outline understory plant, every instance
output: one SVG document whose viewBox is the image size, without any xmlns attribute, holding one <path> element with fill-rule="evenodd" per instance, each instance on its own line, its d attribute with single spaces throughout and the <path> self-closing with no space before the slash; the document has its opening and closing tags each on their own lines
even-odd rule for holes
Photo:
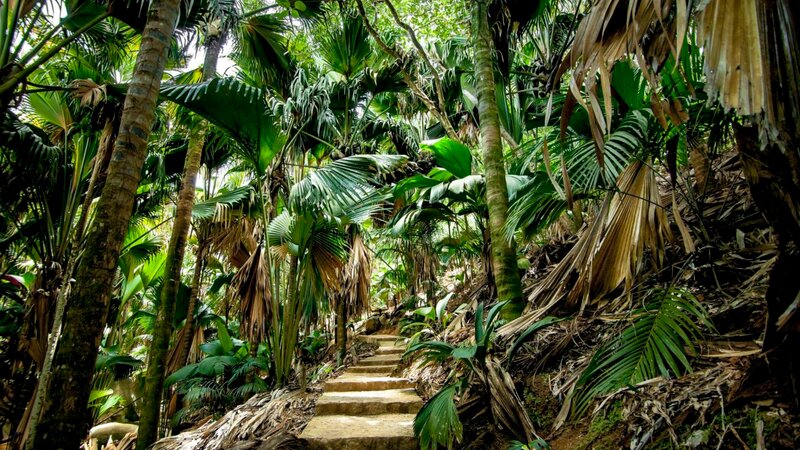
<svg viewBox="0 0 800 450">
<path fill-rule="evenodd" d="M 412 346 L 424 340 L 434 336 L 445 329 L 453 318 L 467 309 L 467 304 L 460 304 L 453 312 L 448 312 L 447 307 L 448 303 L 453 296 L 453 293 L 449 293 L 437 302 L 435 307 L 431 306 L 424 306 L 414 310 L 411 318 L 405 319 L 400 330 L 400 335 L 410 335 L 409 340 L 409 346 Z"/>
<path fill-rule="evenodd" d="M 463 429 L 458 413 L 456 402 L 459 397 L 463 400 L 470 395 L 490 401 L 482 403 L 489 405 L 494 421 L 513 434 L 515 438 L 530 442 L 537 438 L 510 376 L 490 353 L 493 342 L 493 336 L 500 323 L 499 314 L 506 302 L 499 302 L 490 309 L 484 318 L 484 304 L 479 304 L 475 312 L 474 338 L 457 345 L 431 340 L 410 345 L 404 355 L 419 354 L 425 364 L 452 361 L 452 369 L 444 386 L 420 410 L 414 421 L 414 430 L 423 450 L 434 449 L 439 446 L 450 448 L 462 439 Z"/>
<path fill-rule="evenodd" d="M 688 357 L 697 354 L 696 343 L 704 337 L 698 322 L 708 329 L 713 330 L 706 311 L 694 296 L 687 289 L 668 287 L 648 290 L 642 302 L 643 306 L 632 312 L 630 325 L 614 338 L 600 346 L 579 378 L 572 399 L 572 412 L 577 416 L 583 415 L 588 409 L 592 400 L 599 396 L 611 393 L 626 387 L 633 387 L 642 382 L 657 377 L 669 378 L 686 374 L 693 371 Z"/>
<path fill-rule="evenodd" d="M 251 354 L 245 342 L 230 337 L 224 324 L 218 323 L 218 339 L 202 344 L 200 348 L 205 357 L 197 363 L 188 365 L 176 371 L 165 380 L 165 387 L 176 385 L 176 391 L 183 396 L 186 406 L 173 416 L 173 425 L 178 424 L 187 413 L 202 408 L 210 409 L 213 413 L 221 413 L 256 393 L 264 391 L 269 387 L 265 380 L 258 376 L 247 376 L 254 370 L 268 370 L 267 360 L 261 352 Z"/>
</svg>

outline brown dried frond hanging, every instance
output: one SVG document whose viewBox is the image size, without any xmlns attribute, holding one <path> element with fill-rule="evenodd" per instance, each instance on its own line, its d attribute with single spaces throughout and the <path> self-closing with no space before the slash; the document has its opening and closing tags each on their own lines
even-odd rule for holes
<svg viewBox="0 0 800 450">
<path fill-rule="evenodd" d="M 267 326 L 272 318 L 270 281 L 269 269 L 261 246 L 257 246 L 255 250 L 247 261 L 241 267 L 231 281 L 229 295 L 239 297 L 240 323 L 241 334 L 250 342 L 261 342 L 267 340 Z"/>
<path fill-rule="evenodd" d="M 796 39 L 798 35 L 797 22 L 800 9 L 795 0 L 766 1 L 762 0 L 709 0 L 698 16 L 698 32 L 704 47 L 704 69 L 707 79 L 705 90 L 711 100 L 717 99 L 724 107 L 735 110 L 738 115 L 749 116 L 763 114 L 773 133 L 785 132 L 796 137 L 800 111 L 800 49 Z M 783 136 L 772 135 L 780 140 Z"/>
<path fill-rule="evenodd" d="M 689 15 L 687 0 L 597 0 L 580 24 L 568 58 L 563 61 L 558 73 L 559 77 L 569 68 L 574 69 L 561 119 L 561 134 L 565 133 L 568 120 L 577 104 L 583 106 L 589 115 L 591 131 L 598 149 L 598 159 L 602 167 L 603 136 L 610 132 L 612 113 L 611 71 L 615 62 L 629 56 L 634 56 L 651 86 L 656 90 L 659 84 L 655 74 L 659 71 L 670 52 L 678 58 L 688 25 Z M 668 102 L 663 103 L 656 97 L 653 102 L 654 113 L 660 117 L 666 112 L 677 120 L 683 116 L 677 111 L 673 111 L 674 105 Z M 602 106 L 597 92 L 596 77 L 598 73 L 604 98 Z M 588 99 L 588 103 L 579 89 L 583 83 Z"/>
<path fill-rule="evenodd" d="M 369 310 L 370 291 L 371 281 L 371 256 L 360 234 L 355 234 L 352 241 L 350 256 L 348 261 L 341 273 L 341 295 L 336 295 L 336 301 L 346 301 L 346 317 L 355 317 Z"/>
<path fill-rule="evenodd" d="M 666 241 L 673 239 L 664 208 L 660 203 L 660 196 L 654 172 L 650 166 L 639 160 L 628 166 L 619 177 L 616 184 L 617 191 L 608 194 L 592 224 L 585 230 L 576 244 L 552 272 L 532 290 L 529 299 L 535 311 L 531 314 L 527 314 L 503 327 L 499 333 L 506 335 L 525 328 L 553 309 L 558 308 L 573 311 L 578 308 L 582 311 L 588 307 L 601 308 L 608 312 L 620 311 L 629 308 L 629 297 L 625 295 L 616 297 L 610 303 L 606 296 L 615 291 L 624 283 L 624 292 L 628 293 L 642 269 L 645 249 L 650 249 L 654 268 L 662 264 Z"/>
</svg>

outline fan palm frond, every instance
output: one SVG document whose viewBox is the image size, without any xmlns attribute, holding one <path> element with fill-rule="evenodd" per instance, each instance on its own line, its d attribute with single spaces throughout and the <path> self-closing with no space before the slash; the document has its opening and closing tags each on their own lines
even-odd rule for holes
<svg viewBox="0 0 800 450">
<path fill-rule="evenodd" d="M 322 60 L 329 69 L 348 79 L 361 72 L 367 67 L 372 51 L 369 41 L 369 35 L 363 23 L 358 17 L 346 16 L 343 20 L 342 26 L 331 31 L 321 39 L 319 50 Z"/>
<path fill-rule="evenodd" d="M 242 187 L 219 193 L 213 197 L 207 199 L 203 201 L 195 203 L 192 209 L 192 217 L 194 220 L 213 219 L 211 218 L 221 219 L 225 216 L 224 211 L 236 205 L 241 203 L 250 197 L 253 189 L 249 186 Z"/>
<path fill-rule="evenodd" d="M 240 323 L 241 335 L 246 336 L 249 342 L 261 342 L 267 339 L 267 326 L 270 322 L 273 312 L 271 308 L 271 291 L 269 287 L 269 269 L 260 244 L 238 271 L 232 280 L 229 292 L 239 298 Z"/>
<path fill-rule="evenodd" d="M 234 58 L 239 64 L 245 66 L 251 76 L 257 77 L 260 82 L 271 86 L 279 79 L 285 77 L 293 66 L 288 54 L 287 41 L 285 34 L 288 28 L 286 24 L 279 16 L 271 14 L 250 16 L 241 21 L 236 29 L 237 37 Z"/>
<path fill-rule="evenodd" d="M 407 157 L 399 155 L 354 155 L 334 161 L 311 173 L 292 187 L 289 200 L 290 206 L 295 210 L 302 210 L 310 207 L 324 207 L 328 201 L 340 207 L 346 207 L 360 200 L 365 195 L 376 180 L 376 175 L 394 170 L 406 163 Z"/>
<path fill-rule="evenodd" d="M 200 84 L 183 84 L 161 85 L 161 96 L 193 111 L 228 133 L 240 144 L 243 150 L 242 158 L 260 175 L 265 174 L 270 163 L 283 147 L 286 138 L 266 102 L 264 92 L 233 78 L 216 78 Z"/>
<path fill-rule="evenodd" d="M 347 317 L 354 317 L 369 310 L 371 276 L 372 270 L 371 264 L 372 262 L 369 250 L 366 246 L 360 233 L 355 233 L 352 238 L 349 259 L 340 274 L 340 283 L 342 287 L 340 294 L 336 296 L 336 301 L 346 301 L 345 309 Z"/>
<path fill-rule="evenodd" d="M 566 310 L 583 309 L 590 306 L 617 311 L 629 306 L 630 296 L 617 297 L 611 304 L 604 300 L 606 296 L 614 291 L 624 283 L 624 292 L 628 293 L 643 267 L 644 249 L 650 249 L 654 267 L 660 266 L 666 243 L 672 236 L 660 198 L 653 168 L 638 160 L 626 168 L 617 181 L 617 191 L 608 194 L 593 222 L 583 233 L 576 244 L 552 272 L 534 289 L 529 298 L 536 310 L 505 325 L 499 332 L 504 335 L 514 334 L 528 327 L 564 301 Z"/>
</svg>

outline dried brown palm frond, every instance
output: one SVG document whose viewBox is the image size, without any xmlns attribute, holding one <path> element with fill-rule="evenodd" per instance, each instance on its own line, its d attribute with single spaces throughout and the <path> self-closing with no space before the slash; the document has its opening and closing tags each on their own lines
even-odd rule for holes
<svg viewBox="0 0 800 450">
<path fill-rule="evenodd" d="M 205 343 L 204 331 L 203 327 L 193 327 L 193 335 L 186 361 L 180 361 L 179 355 L 180 351 L 179 344 L 183 342 L 187 329 L 184 325 L 178 331 L 174 340 L 176 344 L 171 347 L 168 356 L 166 373 L 173 373 L 182 367 L 188 364 L 192 364 L 197 362 L 201 359 L 202 353 L 199 346 Z"/>
<path fill-rule="evenodd" d="M 800 45 L 797 41 L 800 10 L 795 0 L 710 0 L 698 15 L 698 31 L 705 49 L 705 72 L 707 79 L 705 89 L 711 99 L 718 99 L 722 105 L 746 116 L 765 114 L 768 123 L 782 130 L 797 132 L 797 124 L 800 113 Z"/>
<path fill-rule="evenodd" d="M 356 233 L 352 240 L 350 255 L 347 263 L 343 268 L 340 274 L 341 291 L 340 295 L 335 296 L 336 301 L 345 301 L 346 317 L 355 317 L 369 310 L 370 291 L 372 263 L 371 256 L 368 249 L 364 243 L 361 235 Z"/>
<path fill-rule="evenodd" d="M 514 382 L 508 372 L 503 369 L 499 363 L 490 357 L 487 361 L 485 372 L 476 372 L 476 375 L 480 378 L 490 395 L 490 404 L 492 415 L 497 423 L 504 429 L 522 442 L 533 442 L 537 437 L 532 422 L 526 411 L 524 404 L 516 392 Z"/>
<path fill-rule="evenodd" d="M 340 288 L 340 284 L 339 273 L 345 265 L 344 260 L 321 245 L 314 245 L 310 250 L 311 257 L 314 262 L 310 265 L 315 269 L 321 280 L 325 289 L 329 292 L 337 292 Z"/>
<path fill-rule="evenodd" d="M 258 244 L 257 238 L 260 233 L 254 220 L 246 217 L 242 217 L 234 221 L 214 221 L 203 225 L 208 247 L 209 253 L 221 252 L 227 255 L 230 263 L 235 267 L 240 268 L 255 250 Z"/>
<path fill-rule="evenodd" d="M 90 79 L 78 79 L 69 84 L 73 91 L 73 95 L 80 100 L 80 107 L 87 106 L 95 107 L 106 98 L 106 85 L 99 85 Z"/>
<path fill-rule="evenodd" d="M 291 438 L 299 433 L 314 414 L 314 407 L 318 394 L 308 393 L 298 390 L 293 391 L 277 390 L 272 392 L 254 395 L 246 402 L 230 411 L 217 420 L 210 420 L 192 429 L 176 435 L 165 438 L 155 443 L 151 448 L 155 450 L 185 450 L 194 449 L 219 450 L 237 448 L 305 448 L 299 440 Z"/>
<path fill-rule="evenodd" d="M 271 308 L 271 291 L 269 287 L 269 269 L 261 246 L 257 246 L 255 250 L 250 257 L 240 268 L 231 281 L 230 295 L 239 298 L 240 321 L 241 335 L 251 342 L 261 342 L 267 339 L 267 326 L 271 320 L 273 312 Z"/>
<path fill-rule="evenodd" d="M 572 311 L 578 307 L 582 311 L 589 306 L 615 311 L 621 310 L 629 306 L 627 297 L 609 304 L 604 298 L 624 284 L 625 292 L 629 292 L 643 266 L 645 249 L 650 249 L 654 268 L 662 263 L 665 243 L 672 238 L 663 206 L 659 204 L 660 197 L 654 171 L 645 163 L 637 161 L 626 168 L 616 181 L 617 191 L 608 194 L 593 222 L 580 237 L 575 245 L 559 264 L 540 284 L 535 287 L 529 297 L 535 311 L 507 324 L 499 330 L 501 335 L 510 335 L 522 330 L 556 307 Z"/>
<path fill-rule="evenodd" d="M 671 50 L 676 55 L 681 46 L 688 22 L 687 0 L 597 0 L 578 27 L 569 57 L 562 64 L 558 74 L 563 74 L 569 67 L 573 67 L 573 76 L 570 81 L 569 92 L 561 118 L 561 132 L 565 133 L 569 118 L 578 103 L 588 111 L 592 135 L 598 148 L 598 159 L 602 166 L 603 135 L 610 132 L 612 112 L 611 71 L 615 62 L 633 54 L 652 86 L 656 86 L 655 74 Z M 669 102 L 663 103 L 654 96 L 653 107 L 655 115 L 663 118 L 665 110 L 671 118 L 681 118 L 680 112 L 672 110 L 677 106 Z M 603 105 L 599 100 L 596 83 L 598 73 L 603 93 Z M 585 84 L 586 100 L 580 90 L 581 84 Z M 670 13 L 675 5 L 675 13 Z"/>
</svg>

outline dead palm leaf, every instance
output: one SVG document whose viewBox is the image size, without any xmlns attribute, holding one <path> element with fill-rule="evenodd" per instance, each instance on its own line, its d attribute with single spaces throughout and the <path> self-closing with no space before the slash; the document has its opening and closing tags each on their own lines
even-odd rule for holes
<svg viewBox="0 0 800 450">
<path fill-rule="evenodd" d="M 363 313 L 369 310 L 371 275 L 371 256 L 360 234 L 355 233 L 352 241 L 349 259 L 340 274 L 341 294 L 336 296 L 336 300 L 346 302 L 345 308 L 347 317 L 354 317 Z"/>
<path fill-rule="evenodd" d="M 241 267 L 231 281 L 230 294 L 239 298 L 240 322 L 241 335 L 251 342 L 261 342 L 267 339 L 267 325 L 271 320 L 273 312 L 271 308 L 271 291 L 269 287 L 269 271 L 262 247 L 258 245 L 247 261 Z"/>
<path fill-rule="evenodd" d="M 707 79 L 705 89 L 711 99 L 718 99 L 723 106 L 735 110 L 738 114 L 747 116 L 765 114 L 768 123 L 783 131 L 786 127 L 796 130 L 800 112 L 800 49 L 797 41 L 798 31 L 797 26 L 798 8 L 795 1 L 785 0 L 770 2 L 762 0 L 710 0 L 698 15 L 698 31 L 705 49 L 705 72 Z"/>
<path fill-rule="evenodd" d="M 581 311 L 588 307 L 607 308 L 616 312 L 629 307 L 627 299 L 610 303 L 604 302 L 606 296 L 616 290 L 624 283 L 625 292 L 629 292 L 643 265 L 645 249 L 651 249 L 654 267 L 661 264 L 666 241 L 672 237 L 660 198 L 654 172 L 647 164 L 637 161 L 627 167 L 617 180 L 617 191 L 608 194 L 595 219 L 571 250 L 551 273 L 534 289 L 529 298 L 536 310 L 531 314 L 527 314 L 501 328 L 500 334 L 508 336 L 526 328 L 564 301 L 564 309 L 573 310 L 579 306 Z"/>
</svg>

